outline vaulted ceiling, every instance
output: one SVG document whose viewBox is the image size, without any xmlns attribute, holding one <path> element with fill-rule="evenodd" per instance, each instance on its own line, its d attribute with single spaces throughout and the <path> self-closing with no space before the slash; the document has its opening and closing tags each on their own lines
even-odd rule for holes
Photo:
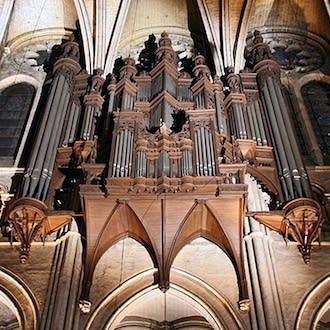
<svg viewBox="0 0 330 330">
<path fill-rule="evenodd" d="M 243 55 L 246 36 L 255 29 L 271 31 L 280 31 L 293 32 L 305 35 L 314 34 L 328 41 L 329 31 L 329 3 L 325 0 L 234 0 L 188 0 L 184 1 L 172 0 L 167 1 L 151 0 L 63 0 L 55 2 L 51 0 L 1 0 L 0 5 L 3 20 L 11 16 L 7 32 L 6 45 L 13 48 L 23 48 L 33 43 L 48 40 L 59 40 L 65 37 L 79 25 L 84 46 L 84 53 L 87 71 L 91 72 L 95 68 L 103 68 L 107 73 L 111 71 L 115 59 L 118 54 L 128 54 L 132 55 L 143 46 L 143 42 L 149 34 L 155 33 L 156 37 L 164 30 L 176 39 L 189 43 L 190 32 L 195 42 L 199 38 L 200 42 L 205 44 L 205 39 L 208 39 L 208 46 L 213 54 L 216 71 L 221 75 L 225 67 L 232 66 L 238 71 L 243 68 L 244 60 Z"/>
</svg>

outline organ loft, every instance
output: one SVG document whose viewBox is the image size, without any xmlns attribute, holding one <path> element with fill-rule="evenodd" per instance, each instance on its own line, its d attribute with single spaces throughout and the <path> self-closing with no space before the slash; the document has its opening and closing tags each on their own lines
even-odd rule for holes
<svg viewBox="0 0 330 330">
<path fill-rule="evenodd" d="M 72 1 L 44 2 L 41 8 L 34 0 L 0 2 L 1 13 L 0 108 L 0 188 L 1 205 L 0 272 L 0 327 L 8 329 L 328 329 L 330 322 L 329 192 L 330 187 L 329 146 L 329 46 L 326 34 L 329 28 L 329 8 L 325 0 L 307 4 L 290 1 L 202 1 Z M 17 24 L 25 14 L 31 23 Z"/>
</svg>

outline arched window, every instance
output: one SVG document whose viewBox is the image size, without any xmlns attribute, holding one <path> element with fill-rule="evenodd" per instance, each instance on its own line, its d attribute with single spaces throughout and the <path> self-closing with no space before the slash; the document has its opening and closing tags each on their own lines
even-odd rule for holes
<svg viewBox="0 0 330 330">
<path fill-rule="evenodd" d="M 318 141 L 319 146 L 323 156 L 324 164 L 330 164 L 330 85 L 324 82 L 320 81 L 312 81 L 302 86 L 301 93 L 303 97 L 306 108 L 308 111 L 313 128 Z"/>
<path fill-rule="evenodd" d="M 31 84 L 25 83 L 17 83 L 19 84 L 12 85 L 0 91 L 0 166 L 6 166 L 13 165 L 23 135 L 35 94 L 35 89 Z"/>
</svg>

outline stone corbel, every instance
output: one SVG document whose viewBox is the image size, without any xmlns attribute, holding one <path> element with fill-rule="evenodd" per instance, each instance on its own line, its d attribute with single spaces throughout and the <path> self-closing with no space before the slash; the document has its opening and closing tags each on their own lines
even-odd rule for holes
<svg viewBox="0 0 330 330">
<path fill-rule="evenodd" d="M 318 239 L 319 239 L 321 227 L 323 220 L 320 205 L 315 200 L 307 198 L 301 198 L 290 201 L 286 204 L 283 209 L 279 211 L 261 212 L 251 212 L 247 214 L 252 216 L 257 220 L 273 230 L 281 233 L 287 242 L 289 237 L 295 241 L 304 261 L 307 265 L 310 264 L 311 252 L 312 243 Z"/>
<path fill-rule="evenodd" d="M 72 214 L 67 212 L 54 211 L 47 208 L 46 204 L 36 199 L 28 197 L 24 197 L 13 202 L 9 205 L 6 219 L 10 230 L 11 244 L 14 237 L 20 244 L 20 262 L 25 264 L 29 256 L 32 242 L 40 237 L 44 243 L 46 236 L 58 230 L 62 227 L 70 222 L 72 218 Z"/>
</svg>

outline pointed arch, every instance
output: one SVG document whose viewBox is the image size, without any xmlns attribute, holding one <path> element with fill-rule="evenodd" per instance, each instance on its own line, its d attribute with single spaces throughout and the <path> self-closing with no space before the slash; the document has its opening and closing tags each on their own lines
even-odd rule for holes
<svg viewBox="0 0 330 330">
<path fill-rule="evenodd" d="M 177 233 L 170 251 L 168 261 L 169 267 L 178 253 L 186 244 L 198 237 L 203 237 L 223 249 L 230 259 L 235 260 L 233 257 L 234 253 L 230 240 L 221 226 L 216 217 L 209 209 L 206 204 L 196 201 L 193 207 L 182 222 L 180 227 Z"/>
<path fill-rule="evenodd" d="M 86 278 L 84 280 L 91 283 L 96 265 L 104 253 L 121 239 L 126 237 L 130 237 L 134 239 L 146 248 L 152 261 L 153 261 L 155 267 L 158 267 L 158 262 L 155 251 L 148 234 L 135 212 L 131 209 L 126 201 L 117 201 L 117 202 L 106 220 L 104 225 L 101 229 L 97 238 L 93 249 L 89 255 L 89 260 L 86 265 Z"/>
<path fill-rule="evenodd" d="M 171 267 L 175 258 L 184 246 L 193 240 L 199 237 L 203 237 L 216 245 L 225 252 L 225 253 L 232 262 L 237 278 L 237 282 L 240 294 L 240 298 L 246 298 L 246 287 L 244 271 L 242 267 L 242 256 L 236 251 L 232 241 L 232 237 L 228 234 L 215 213 L 206 203 L 196 201 L 196 203 L 183 221 L 177 233 L 170 250 L 165 269 L 165 276 L 169 279 Z"/>
<path fill-rule="evenodd" d="M 299 308 L 297 316 L 295 321 L 295 325 L 294 329 L 298 330 L 303 329 L 316 329 L 317 323 L 322 315 L 319 315 L 319 313 L 325 305 L 329 303 L 330 299 L 330 274 L 326 274 L 328 275 L 323 278 L 303 297 L 302 302 Z"/>
<path fill-rule="evenodd" d="M 39 81 L 32 77 L 24 74 L 17 74 L 6 78 L 0 81 L 0 93 L 10 88 L 14 88 L 16 86 L 29 86 L 34 89 L 31 95 L 30 105 L 26 112 L 26 119 L 23 124 L 21 131 L 21 135 L 17 145 L 13 161 L 15 167 L 19 166 L 22 156 L 24 150 L 24 146 L 28 138 L 31 128 L 35 119 L 37 108 L 42 91 L 42 87 Z M 17 121 L 15 128 L 17 129 Z M 25 97 L 25 103 L 27 98 Z M 0 121 L 4 118 L 0 119 Z"/>
<path fill-rule="evenodd" d="M 0 266 L 0 291 L 4 292 L 14 305 L 17 308 L 20 320 L 20 324 L 22 329 L 37 329 L 40 316 L 39 313 L 39 307 L 36 299 L 32 293 L 22 280 L 8 270 Z"/>
<path fill-rule="evenodd" d="M 218 293 L 205 283 L 190 274 L 183 272 L 179 270 L 175 270 L 169 293 L 176 295 L 182 295 L 184 301 L 193 303 L 194 305 L 210 323 L 214 329 L 245 329 L 246 326 L 240 316 L 232 305 Z M 114 329 L 124 317 L 128 307 L 141 302 L 148 293 L 153 292 L 163 294 L 152 281 L 153 273 L 156 270 L 150 269 L 132 277 L 111 293 L 95 308 L 86 323 L 85 329 Z"/>
</svg>

